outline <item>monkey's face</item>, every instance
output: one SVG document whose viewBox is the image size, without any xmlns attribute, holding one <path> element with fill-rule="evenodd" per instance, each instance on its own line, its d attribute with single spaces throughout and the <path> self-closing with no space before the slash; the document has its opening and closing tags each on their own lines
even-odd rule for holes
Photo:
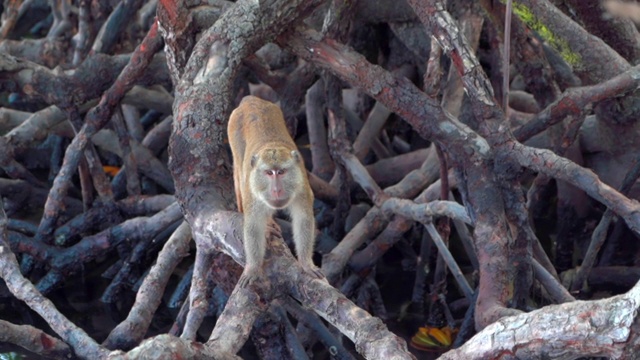
<svg viewBox="0 0 640 360">
<path fill-rule="evenodd" d="M 273 209 L 281 209 L 286 208 L 302 186 L 301 162 L 299 153 L 295 150 L 291 150 L 283 147 L 279 148 L 267 148 L 254 155 L 251 160 L 251 165 L 252 169 L 250 179 L 251 189 L 255 196 L 260 199 Z"/>
</svg>

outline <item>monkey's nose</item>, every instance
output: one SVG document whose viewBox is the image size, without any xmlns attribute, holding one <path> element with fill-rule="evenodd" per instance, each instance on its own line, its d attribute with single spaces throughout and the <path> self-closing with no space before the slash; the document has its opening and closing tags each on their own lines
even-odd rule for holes
<svg viewBox="0 0 640 360">
<path fill-rule="evenodd" d="M 282 198 L 283 194 L 284 193 L 282 188 L 278 189 L 274 189 L 272 190 L 272 194 L 275 199 L 279 199 Z"/>
</svg>

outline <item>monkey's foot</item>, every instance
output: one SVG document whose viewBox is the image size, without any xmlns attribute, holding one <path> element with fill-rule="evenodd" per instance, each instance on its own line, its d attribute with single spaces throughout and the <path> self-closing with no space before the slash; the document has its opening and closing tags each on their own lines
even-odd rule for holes
<svg viewBox="0 0 640 360">
<path fill-rule="evenodd" d="M 282 234 L 280 226 L 277 224 L 273 218 L 269 218 L 267 222 L 266 231 L 268 235 L 269 238 L 273 236 L 280 238 L 282 238 Z"/>
</svg>

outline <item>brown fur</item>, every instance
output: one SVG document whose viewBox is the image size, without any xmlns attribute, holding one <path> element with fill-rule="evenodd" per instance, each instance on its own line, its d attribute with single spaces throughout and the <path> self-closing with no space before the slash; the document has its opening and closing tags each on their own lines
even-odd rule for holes
<svg viewBox="0 0 640 360">
<path fill-rule="evenodd" d="M 245 273 L 250 278 L 260 271 L 265 249 L 265 231 L 275 209 L 286 208 L 292 216 L 294 239 L 299 260 L 303 266 L 318 276 L 322 275 L 312 262 L 312 257 L 315 232 L 315 224 L 313 214 L 313 196 L 304 166 L 295 144 L 287 130 L 282 112 L 278 106 L 253 96 L 246 96 L 232 113 L 228 125 L 228 134 L 234 162 L 234 185 L 239 211 L 245 213 L 244 240 L 246 259 Z M 283 168 L 286 172 L 282 177 L 283 190 L 286 196 L 278 201 L 272 200 L 269 191 L 269 183 L 264 171 Z M 249 281 L 246 277 L 244 283 Z"/>
</svg>

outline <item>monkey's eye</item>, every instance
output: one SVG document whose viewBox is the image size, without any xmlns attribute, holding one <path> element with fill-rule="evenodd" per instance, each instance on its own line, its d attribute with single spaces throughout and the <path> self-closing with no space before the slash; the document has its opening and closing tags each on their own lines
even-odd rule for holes
<svg viewBox="0 0 640 360">
<path fill-rule="evenodd" d="M 274 175 L 274 171 L 272 170 L 267 170 L 266 169 L 265 174 L 269 176 L 273 176 Z"/>
<path fill-rule="evenodd" d="M 277 169 L 277 173 L 278 175 L 282 175 L 287 171 L 283 169 L 279 169 L 278 171 Z"/>
</svg>

